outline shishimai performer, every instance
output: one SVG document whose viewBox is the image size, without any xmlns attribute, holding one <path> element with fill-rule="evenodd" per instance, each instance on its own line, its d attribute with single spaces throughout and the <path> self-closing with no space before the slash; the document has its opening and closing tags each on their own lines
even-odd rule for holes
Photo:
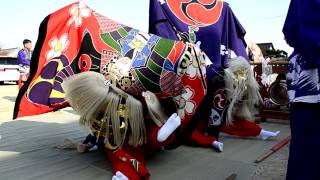
<svg viewBox="0 0 320 180">
<path fill-rule="evenodd" d="M 229 67 L 219 71 L 215 71 L 211 66 L 207 66 L 208 90 L 203 102 L 199 108 L 200 116 L 195 118 L 201 119 L 197 127 L 193 132 L 189 140 L 189 144 L 198 146 L 213 147 L 219 151 L 223 151 L 223 143 L 218 140 L 220 131 L 232 135 L 243 137 L 257 137 L 263 140 L 279 135 L 279 131 L 275 132 L 268 131 L 263 129 L 254 122 L 258 108 L 261 103 L 261 99 L 259 91 L 259 87 L 256 81 L 248 61 L 240 56 L 235 58 L 230 59 Z"/>
</svg>

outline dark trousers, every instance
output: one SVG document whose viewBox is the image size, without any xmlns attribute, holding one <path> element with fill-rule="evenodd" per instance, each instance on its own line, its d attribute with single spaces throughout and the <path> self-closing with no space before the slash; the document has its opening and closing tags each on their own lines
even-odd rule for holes
<svg viewBox="0 0 320 180">
<path fill-rule="evenodd" d="M 315 104 L 303 103 L 293 103 L 290 110 L 290 122 L 292 139 L 290 144 L 288 165 L 287 174 L 286 180 L 320 180 L 320 103 Z"/>
</svg>

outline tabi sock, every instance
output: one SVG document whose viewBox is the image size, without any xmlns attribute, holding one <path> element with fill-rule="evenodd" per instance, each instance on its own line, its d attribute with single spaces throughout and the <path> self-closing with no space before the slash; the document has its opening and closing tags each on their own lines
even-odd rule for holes
<svg viewBox="0 0 320 180">
<path fill-rule="evenodd" d="M 165 123 L 160 129 L 158 132 L 157 137 L 157 141 L 159 142 L 163 142 L 179 127 L 181 123 L 181 120 L 179 116 L 175 113 L 173 113 L 168 119 Z"/>
<path fill-rule="evenodd" d="M 223 150 L 224 144 L 221 142 L 217 141 L 213 141 L 212 146 L 213 144 L 214 149 L 215 148 L 220 152 L 224 151 Z"/>
<path fill-rule="evenodd" d="M 270 137 L 275 137 L 281 132 L 279 131 L 274 132 L 270 131 L 267 131 L 262 129 L 259 135 L 257 136 L 263 140 L 265 140 L 269 138 Z"/>
</svg>

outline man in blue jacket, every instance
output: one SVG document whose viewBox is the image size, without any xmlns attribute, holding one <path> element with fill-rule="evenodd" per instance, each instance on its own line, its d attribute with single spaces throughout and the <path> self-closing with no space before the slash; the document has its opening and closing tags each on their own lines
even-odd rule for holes
<svg viewBox="0 0 320 180">
<path fill-rule="evenodd" d="M 320 72 L 320 0 L 291 0 L 286 20 L 283 29 L 286 41 L 295 50 L 289 58 L 289 62 L 287 78 L 288 86 L 288 93 L 290 100 L 290 122 L 292 138 L 289 151 L 289 156 L 287 174 L 287 180 L 315 180 L 320 179 L 319 167 L 320 159 Z"/>
<path fill-rule="evenodd" d="M 32 51 L 31 52 L 32 47 L 32 43 L 31 40 L 27 39 L 23 40 L 23 46 L 25 47 L 18 52 L 18 58 L 17 56 L 18 62 L 18 64 L 25 69 L 25 68 L 29 68 L 30 67 L 30 63 Z"/>
</svg>

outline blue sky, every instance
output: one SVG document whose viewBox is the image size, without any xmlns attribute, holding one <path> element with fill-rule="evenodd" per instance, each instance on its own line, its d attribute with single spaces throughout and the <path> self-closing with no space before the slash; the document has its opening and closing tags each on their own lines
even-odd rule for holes
<svg viewBox="0 0 320 180">
<path fill-rule="evenodd" d="M 40 23 L 46 16 L 62 7 L 74 2 L 74 0 L 30 0 L 26 1 L 16 0 L 7 0 L 1 2 L 0 11 L 0 22 L 2 23 L 0 31 L 0 46 L 3 48 L 17 47 L 22 45 L 22 41 L 24 38 L 28 38 L 35 42 L 38 35 L 38 28 Z M 273 42 L 276 49 L 283 49 L 290 53 L 293 50 L 287 45 L 283 39 L 282 28 L 289 5 L 290 0 L 269 0 L 265 1 L 257 0 L 224 0 L 229 3 L 236 16 L 247 32 L 246 39 L 255 42 Z M 96 11 L 117 21 L 140 30 L 147 32 L 148 28 L 148 16 L 149 0 L 83 0 L 87 5 Z"/>
</svg>

